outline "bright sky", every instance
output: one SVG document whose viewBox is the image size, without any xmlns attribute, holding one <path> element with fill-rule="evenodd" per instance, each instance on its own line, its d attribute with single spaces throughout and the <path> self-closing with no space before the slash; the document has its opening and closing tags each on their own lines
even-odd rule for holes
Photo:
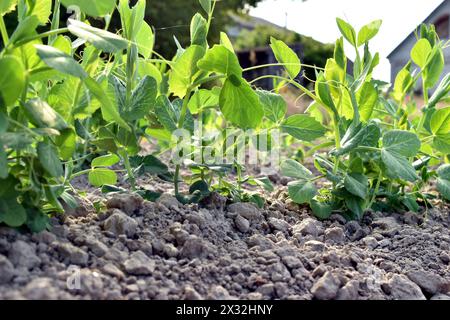
<svg viewBox="0 0 450 320">
<path fill-rule="evenodd" d="M 340 35 L 335 21 L 335 17 L 340 17 L 349 22 L 358 30 L 361 26 L 375 19 L 383 19 L 383 24 L 379 34 L 371 42 L 372 50 L 378 51 L 382 58 L 375 76 L 386 81 L 390 81 L 390 65 L 385 57 L 437 7 L 444 0 L 308 0 L 304 3 L 300 0 L 265 0 L 258 5 L 258 7 L 250 10 L 251 15 L 265 19 L 281 26 L 286 26 L 290 29 L 302 34 L 312 37 L 322 42 L 334 42 Z M 349 54 L 350 58 L 354 56 Z"/>
</svg>

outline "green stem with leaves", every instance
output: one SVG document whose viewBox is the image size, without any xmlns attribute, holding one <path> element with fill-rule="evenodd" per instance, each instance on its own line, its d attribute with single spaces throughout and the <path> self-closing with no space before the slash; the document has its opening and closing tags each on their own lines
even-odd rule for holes
<svg viewBox="0 0 450 320">
<path fill-rule="evenodd" d="M 9 38 L 6 27 L 4 20 L 3 15 L 0 15 L 0 30 L 3 42 L 4 43 L 4 47 L 6 48 L 9 42 Z"/>
</svg>

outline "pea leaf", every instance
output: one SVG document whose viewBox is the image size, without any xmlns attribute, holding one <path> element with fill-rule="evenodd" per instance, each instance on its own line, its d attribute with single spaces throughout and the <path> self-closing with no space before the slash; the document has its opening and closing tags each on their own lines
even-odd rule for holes
<svg viewBox="0 0 450 320">
<path fill-rule="evenodd" d="M 281 164 L 281 171 L 283 175 L 289 177 L 298 179 L 309 180 L 313 178 L 314 177 L 310 170 L 309 170 L 298 162 L 294 160 L 288 159 Z"/>
<path fill-rule="evenodd" d="M 82 12 L 90 16 L 95 17 L 99 17 L 107 15 L 111 13 L 114 9 L 116 4 L 116 0 L 98 0 L 94 1 L 90 0 L 61 0 L 62 4 L 68 8 L 71 6 L 75 6 L 81 9 Z"/>
<path fill-rule="evenodd" d="M 205 50 L 202 46 L 194 45 L 186 49 L 184 53 L 177 59 L 175 63 L 172 67 L 172 71 L 169 78 L 169 87 L 170 91 L 174 93 L 175 96 L 182 98 L 186 95 L 187 91 L 190 86 L 192 82 L 193 77 L 198 70 L 197 63 L 203 56 L 205 54 Z"/>
<path fill-rule="evenodd" d="M 264 110 L 260 103 L 258 95 L 254 92 L 248 83 L 243 79 L 235 79 L 234 74 L 225 81 L 223 86 L 219 100 L 221 110 L 226 120 L 241 128 L 256 128 L 261 122 L 264 115 Z"/>
<path fill-rule="evenodd" d="M 271 37 L 271 41 L 270 45 L 274 53 L 275 57 L 279 63 L 284 65 L 284 67 L 288 73 L 291 78 L 294 79 L 298 76 L 301 70 L 301 64 L 300 60 L 295 52 L 288 46 L 282 41 Z"/>
<path fill-rule="evenodd" d="M 356 40 L 356 33 L 353 27 L 349 24 L 343 20 L 339 18 L 336 18 L 336 21 L 339 29 L 341 33 L 348 42 L 354 46 L 356 46 L 357 45 Z"/>
<path fill-rule="evenodd" d="M 364 199 L 366 198 L 368 191 L 368 180 L 366 176 L 362 174 L 352 173 L 346 175 L 344 181 L 344 185 L 347 191 L 354 195 Z"/>
<path fill-rule="evenodd" d="M 55 139 L 55 144 L 57 145 L 60 157 L 64 160 L 70 160 L 76 150 L 76 146 L 77 146 L 76 142 L 77 136 L 75 130 L 71 128 L 69 128 L 61 131 L 60 130 L 60 135 L 58 135 Z"/>
<path fill-rule="evenodd" d="M 24 104 L 24 109 L 27 116 L 30 121 L 34 125 L 39 128 L 52 128 L 58 130 L 63 130 L 69 127 L 68 125 L 62 117 L 50 106 L 44 101 L 39 98 L 34 99 L 30 100 Z"/>
<path fill-rule="evenodd" d="M 53 47 L 44 45 L 35 45 L 36 50 L 38 55 L 42 60 L 46 64 L 50 67 L 63 73 L 82 79 L 86 78 L 88 76 L 80 64 L 75 61 L 72 57 L 65 53 Z"/>
<path fill-rule="evenodd" d="M 68 28 L 71 33 L 80 38 L 90 43 L 95 47 L 105 52 L 112 53 L 120 52 L 128 47 L 128 41 L 117 35 L 107 31 L 90 26 L 82 22 L 73 19 L 69 19 Z"/>
<path fill-rule="evenodd" d="M 116 154 L 109 154 L 107 155 L 98 157 L 92 160 L 91 165 L 92 168 L 103 167 L 110 167 L 118 163 L 119 163 L 120 159 Z"/>
<path fill-rule="evenodd" d="M 427 65 L 423 72 L 423 76 L 425 80 L 425 88 L 432 88 L 439 80 L 445 66 L 444 55 L 441 47 L 434 47 L 428 58 Z"/>
<path fill-rule="evenodd" d="M 8 176 L 9 175 L 7 154 L 4 149 L 3 146 L 0 146 L 0 179 L 6 179 Z"/>
<path fill-rule="evenodd" d="M 0 1 L 0 15 L 3 15 L 10 12 L 10 11 L 14 10 L 14 9 L 17 4 L 17 0 L 4 0 Z"/>
<path fill-rule="evenodd" d="M 205 48 L 207 47 L 207 22 L 200 13 L 196 13 L 193 18 L 192 18 L 190 27 L 191 41 L 191 45 L 198 45 Z"/>
<path fill-rule="evenodd" d="M 229 76 L 234 75 L 239 78 L 242 77 L 242 69 L 240 65 L 237 57 L 234 52 L 229 50 L 228 48 L 223 45 L 214 45 L 213 48 L 209 49 L 206 53 L 204 57 L 198 62 L 198 67 L 202 70 L 212 72 Z"/>
<path fill-rule="evenodd" d="M 167 131 L 171 133 L 177 129 L 177 119 L 174 107 L 167 97 L 168 96 L 162 95 L 157 98 L 155 108 L 155 112 L 159 121 Z"/>
<path fill-rule="evenodd" d="M 7 199 L 0 198 L 0 222 L 3 222 L 10 227 L 20 227 L 25 223 L 27 219 L 27 215 L 25 210 L 23 206 L 19 204 L 15 198 L 11 198 Z"/>
<path fill-rule="evenodd" d="M 412 157 L 416 155 L 420 148 L 421 143 L 417 135 L 411 132 L 398 130 L 392 130 L 383 135 L 383 149 L 390 153 L 396 153 L 397 155 L 401 155 L 405 157 Z"/>
<path fill-rule="evenodd" d="M 391 151 L 382 148 L 381 154 L 382 160 L 386 168 L 386 172 L 388 176 L 392 179 L 400 179 L 412 182 L 416 181 L 420 177 L 418 177 L 414 168 L 408 160 L 407 158 L 394 152 L 389 152 Z"/>
<path fill-rule="evenodd" d="M 201 89 L 195 92 L 192 96 L 188 104 L 189 109 L 192 114 L 196 114 L 204 108 L 213 107 L 218 106 L 219 104 L 220 88 L 216 87 L 210 90 L 205 89 Z"/>
<path fill-rule="evenodd" d="M 140 54 L 146 59 L 147 59 L 152 55 L 154 44 L 155 39 L 152 28 L 144 21 L 143 21 L 141 27 L 138 32 L 136 36 L 136 42 L 138 49 L 139 54 Z"/>
<path fill-rule="evenodd" d="M 211 0 L 199 0 L 201 6 L 206 13 L 209 14 L 211 13 L 212 7 Z"/>
<path fill-rule="evenodd" d="M 257 92 L 260 101 L 264 109 L 265 116 L 271 121 L 275 123 L 279 122 L 284 119 L 287 111 L 287 104 L 283 97 L 278 94 L 275 94 L 268 91 L 262 90 L 258 90 Z"/>
<path fill-rule="evenodd" d="M 363 217 L 365 209 L 364 206 L 364 200 L 358 197 L 348 195 L 348 196 L 345 197 L 345 203 L 348 209 L 352 212 L 354 216 L 351 218 L 357 218 L 355 219 L 359 220 Z"/>
<path fill-rule="evenodd" d="M 230 52 L 234 53 L 235 52 L 233 46 L 233 45 L 227 34 L 225 32 L 221 32 L 220 35 L 220 44 L 227 48 Z"/>
<path fill-rule="evenodd" d="M 437 171 L 438 176 L 437 183 L 437 188 L 438 190 L 446 200 L 450 201 L 450 164 L 445 164 L 440 167 Z"/>
<path fill-rule="evenodd" d="M 52 144 L 48 142 L 40 142 L 37 146 L 37 152 L 40 162 L 42 166 L 51 176 L 56 178 L 64 175 L 63 167 L 58 154 L 57 148 Z"/>
<path fill-rule="evenodd" d="M 378 93 L 374 85 L 370 82 L 365 82 L 359 91 L 357 92 L 356 96 L 358 100 L 359 114 L 360 112 L 361 119 L 367 122 L 370 119 L 378 100 Z"/>
<path fill-rule="evenodd" d="M 428 40 L 423 38 L 419 40 L 418 40 L 416 44 L 414 46 L 411 51 L 411 58 L 413 62 L 421 68 L 423 69 L 427 65 L 428 59 L 429 56 L 432 50 L 432 48 Z"/>
<path fill-rule="evenodd" d="M 100 187 L 104 185 L 115 185 L 117 182 L 117 174 L 113 171 L 109 169 L 105 168 L 95 168 L 90 171 L 88 175 L 88 179 L 90 183 L 91 184 L 96 187 Z"/>
<path fill-rule="evenodd" d="M 322 124 L 317 121 L 312 117 L 308 115 L 302 114 L 298 114 L 290 117 L 285 120 L 281 126 L 283 130 L 295 138 L 304 141 L 313 141 L 318 138 L 323 137 L 326 131 L 326 128 L 322 126 Z"/>
<path fill-rule="evenodd" d="M 313 199 L 310 203 L 311 208 L 314 215 L 315 216 L 320 219 L 323 220 L 327 219 L 331 216 L 332 212 L 332 206 L 326 203 L 323 203 Z"/>
<path fill-rule="evenodd" d="M 364 44 L 370 40 L 374 37 L 375 37 L 379 30 L 382 24 L 382 20 L 376 20 L 362 27 L 358 34 L 358 46 L 360 46 Z"/>
<path fill-rule="evenodd" d="M 434 147 L 439 151 L 445 154 L 450 153 L 450 106 L 445 108 L 436 110 L 433 114 L 431 118 L 430 125 L 431 130 L 434 136 L 433 143 Z"/>
<path fill-rule="evenodd" d="M 134 121 L 143 118 L 149 114 L 151 108 L 155 106 L 157 91 L 157 84 L 155 79 L 150 77 L 146 76 L 139 84 L 133 92 L 132 95 L 130 105 L 125 110 L 121 112 L 122 117 L 129 121 Z"/>
<path fill-rule="evenodd" d="M 92 78 L 88 77 L 89 78 L 84 79 L 84 83 L 90 91 L 101 103 L 101 109 L 103 118 L 107 121 L 115 122 L 127 130 L 132 130 L 129 126 L 122 118 L 116 106 L 114 106 L 108 96 L 100 85 Z"/>
<path fill-rule="evenodd" d="M 303 204 L 308 203 L 313 199 L 317 192 L 316 188 L 312 182 L 303 180 L 298 180 L 300 181 L 294 181 L 289 183 L 288 186 L 288 192 L 290 197 L 295 203 L 299 204 Z"/>
<path fill-rule="evenodd" d="M 0 103 L 0 107 L 3 102 L 7 106 L 13 105 L 20 96 L 25 86 L 25 69 L 23 65 L 20 60 L 13 56 L 3 56 L 0 60 Z"/>
</svg>

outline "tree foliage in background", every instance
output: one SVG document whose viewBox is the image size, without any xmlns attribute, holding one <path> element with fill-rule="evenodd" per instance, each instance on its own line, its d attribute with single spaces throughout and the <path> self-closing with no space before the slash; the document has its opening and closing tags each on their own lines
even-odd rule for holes
<svg viewBox="0 0 450 320">
<path fill-rule="evenodd" d="M 174 35 L 182 46 L 188 46 L 190 41 L 189 34 L 189 28 L 191 19 L 194 13 L 202 11 L 198 0 L 171 0 L 169 1 L 147 1 L 147 5 L 146 20 L 156 29 L 156 43 L 155 47 L 156 51 L 167 57 L 172 56 L 176 51 L 176 46 L 174 40 Z M 247 5 L 254 6 L 262 0 L 223 0 L 217 2 L 214 18 L 211 27 L 209 36 L 211 43 L 219 41 L 220 31 L 223 31 L 228 24 L 232 22 L 229 17 L 229 12 L 236 12 L 242 10 Z M 121 21 L 118 21 L 119 26 Z"/>
<path fill-rule="evenodd" d="M 309 37 L 304 36 L 292 31 L 273 26 L 260 24 L 256 26 L 254 30 L 243 30 L 236 40 L 235 45 L 237 50 L 248 49 L 267 46 L 269 45 L 271 36 L 281 40 L 290 45 L 297 43 L 301 43 L 303 46 L 303 52 L 304 56 L 302 62 L 306 64 L 313 65 L 320 67 L 324 67 L 328 58 L 333 56 L 334 45 L 321 43 Z M 309 69 L 305 69 L 305 75 L 310 79 L 315 79 L 315 74 L 314 69 L 307 68 Z"/>
</svg>

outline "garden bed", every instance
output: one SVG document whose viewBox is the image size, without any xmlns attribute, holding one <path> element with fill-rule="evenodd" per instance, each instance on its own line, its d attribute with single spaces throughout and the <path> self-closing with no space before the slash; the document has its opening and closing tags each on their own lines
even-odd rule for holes
<svg viewBox="0 0 450 320">
<path fill-rule="evenodd" d="M 322 222 L 315 219 L 306 207 L 299 206 L 285 199 L 284 186 L 280 187 L 268 200 L 264 210 L 247 203 L 227 204 L 224 198 L 216 195 L 199 205 L 183 205 L 167 193 L 155 203 L 144 201 L 137 195 L 115 194 L 105 199 L 108 210 L 98 215 L 91 204 L 104 198 L 98 191 L 89 192 L 83 206 L 51 221 L 53 229 L 37 234 L 22 233 L 5 227 L 0 228 L 0 299 L 303 299 L 450 299 L 450 265 L 449 206 L 442 204 L 424 214 L 406 213 L 397 214 L 367 213 L 361 223 L 353 221 L 347 222 L 341 216 L 333 215 L 330 220 Z M 168 185 L 157 179 L 139 183 L 150 184 L 157 190 L 167 189 Z"/>
</svg>

